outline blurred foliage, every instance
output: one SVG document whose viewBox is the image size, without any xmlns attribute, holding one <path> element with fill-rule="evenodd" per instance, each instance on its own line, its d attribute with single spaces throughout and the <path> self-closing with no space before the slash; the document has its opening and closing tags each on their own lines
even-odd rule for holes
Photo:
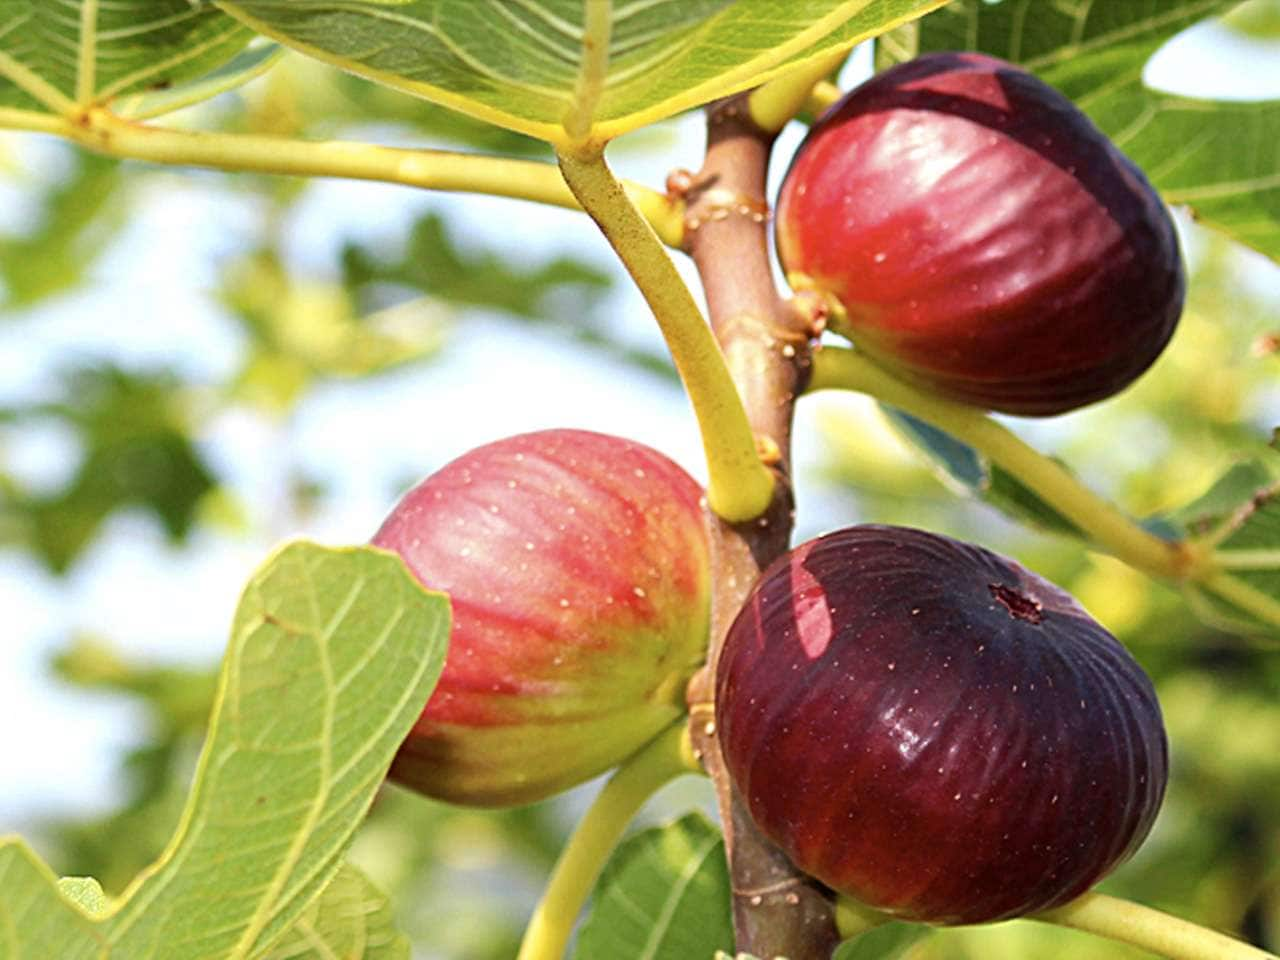
<svg viewBox="0 0 1280 960">
<path fill-rule="evenodd" d="M 442 217 L 430 212 L 414 224 L 403 251 L 393 257 L 357 244 L 347 244 L 342 256 L 346 286 L 357 293 L 373 309 L 403 302 L 405 297 L 426 296 L 435 304 L 446 303 L 459 307 L 498 311 L 533 326 L 553 332 L 634 368 L 643 369 L 673 384 L 677 382 L 668 354 L 627 345 L 619 341 L 600 307 L 613 286 L 612 276 L 572 258 L 558 257 L 532 268 L 508 262 L 508 258 L 491 249 L 478 249 L 474 243 L 460 244 Z"/>
<path fill-rule="evenodd" d="M 244 132 L 318 139 L 347 137 L 355 127 L 365 136 L 378 129 L 384 142 L 413 140 L 421 145 L 469 149 L 515 157 L 554 159 L 547 143 L 494 126 L 387 87 L 383 87 L 289 51 L 262 82 L 244 93 L 243 106 L 229 115 L 226 128 Z"/>
<path fill-rule="evenodd" d="M 9 311 L 73 289 L 83 283 L 109 240 L 127 220 L 130 202 L 120 161 L 81 151 L 67 152 L 71 168 L 54 176 L 39 176 L 34 172 L 20 176 L 25 189 L 31 192 L 32 221 L 25 231 L 0 236 L 0 320 Z"/>
<path fill-rule="evenodd" d="M 49 825 L 64 862 L 75 864 L 75 873 L 95 877 L 109 894 L 119 893 L 138 872 L 154 860 L 172 836 L 186 799 L 187 789 L 209 717 L 217 682 L 216 667 L 200 670 L 141 665 L 128 662 L 114 648 L 100 638 L 78 636 L 51 664 L 57 676 L 74 687 L 128 698 L 144 706 L 148 724 L 138 743 L 121 758 L 120 781 L 124 786 L 121 806 L 101 817 Z"/>
<path fill-rule="evenodd" d="M 420 302 L 406 302 L 363 316 L 358 313 L 352 292 L 343 284 L 294 276 L 283 266 L 278 250 L 267 246 L 232 260 L 224 267 L 220 296 L 247 336 L 247 356 L 231 388 L 231 396 L 254 405 L 283 412 L 291 410 L 315 381 L 325 377 L 349 378 L 377 374 L 408 363 L 429 358 L 443 347 L 447 336 L 447 310 Z"/>
<path fill-rule="evenodd" d="M 15 541 L 38 556 L 51 570 L 63 572 L 89 544 L 109 515 L 122 508 L 142 508 L 156 518 L 172 542 L 183 541 L 192 528 L 200 501 L 215 485 L 213 474 L 192 439 L 187 404 L 189 388 L 170 372 L 134 373 L 108 364 L 64 370 L 60 378 L 62 400 L 0 409 L 0 426 L 26 421 L 54 420 L 72 429 L 80 445 L 79 461 L 67 481 L 51 491 L 27 490 L 11 479 L 0 491 L 0 543 Z"/>
<path fill-rule="evenodd" d="M 464 310 L 491 311 L 629 366 L 673 381 L 668 358 L 620 343 L 604 307 L 613 279 L 594 267 L 561 255 L 532 265 L 474 242 L 462 225 L 431 209 L 421 213 L 401 244 L 347 238 L 335 263 L 303 269 L 286 256 L 290 214 L 309 186 L 301 179 L 243 174 L 216 178 L 220 190 L 250 199 L 259 219 L 250 242 L 222 257 L 212 292 L 241 346 L 241 359 L 224 383 L 196 385 L 165 369 L 134 370 L 96 358 L 49 376 L 57 398 L 0 408 L 0 544 L 29 551 L 53 570 L 66 571 L 117 509 L 143 509 L 180 542 L 223 492 L 215 469 L 201 451 L 201 429 L 222 408 L 244 406 L 286 418 L 316 385 L 445 359 Z M 818 481 L 835 494 L 823 530 L 865 520 L 912 524 L 971 539 L 1012 555 L 1065 586 L 1131 648 L 1158 684 L 1173 744 L 1173 776 L 1168 801 L 1151 840 L 1105 888 L 1280 949 L 1280 656 L 1195 621 L 1179 593 L 1071 540 L 1017 525 L 988 505 L 962 497 L 862 398 L 815 398 L 825 460 L 820 477 L 800 478 L 802 500 Z M 1013 428 L 1137 515 L 1208 523 L 1280 474 L 1270 442 L 1280 419 L 1280 329 L 1275 268 L 1191 229 L 1197 254 L 1188 310 L 1170 350 L 1140 383 L 1112 402 L 1051 422 L 1015 421 Z M 566 833 L 568 816 L 582 795 L 511 811 L 474 811 L 448 807 L 387 786 L 355 843 L 351 857 L 394 899 L 401 925 L 426 957 L 504 960 L 512 956 L 532 902 Z M 179 814 L 213 694 L 214 672 L 135 663 L 101 639 L 78 638 L 56 660 L 57 673 L 68 685 L 139 704 L 147 721 L 120 765 L 124 794 L 118 807 L 102 816 L 46 824 L 59 870 L 96 876 L 116 893 L 159 852 Z M 514 156 L 547 157 L 544 146 L 290 55 L 253 86 L 199 109 L 201 127 L 313 138 L 364 135 L 387 142 L 461 146 Z M 2 167 L 32 197 L 30 222 L 0 238 L 0 268 L 6 320 L 85 283 L 149 177 L 178 175 L 68 151 L 69 165 L 54 175 Z M 1035 923 L 1009 923 L 990 928 L 939 931 L 908 948 L 913 960 L 1056 957 L 1137 958 L 1140 952 Z M 67 475 L 49 488 L 5 474 L 6 439 L 51 423 L 67 427 L 76 447 Z M 1232 19 L 1236 26 L 1264 34 L 1279 20 L 1275 0 L 1256 0 Z"/>
<path fill-rule="evenodd" d="M 365 291 L 377 284 L 399 284 L 463 306 L 499 310 L 521 318 L 546 320 L 570 305 L 556 301 L 555 293 L 566 288 L 579 315 L 588 315 L 610 285 L 609 275 L 562 256 L 541 267 L 527 268 L 517 267 L 492 250 L 464 251 L 454 241 L 439 214 L 428 214 L 413 225 L 401 256 L 394 260 L 380 257 L 353 243 L 345 248 L 342 256 L 346 284 Z"/>
<path fill-rule="evenodd" d="M 1233 9 L 1222 18 L 1225 23 L 1232 28 L 1250 36 L 1265 39 L 1280 38 L 1280 2 L 1276 0 L 1249 0 Z"/>
<path fill-rule="evenodd" d="M 203 502 L 213 502 L 222 489 L 215 468 L 199 453 L 198 428 L 186 411 L 198 392 L 202 425 L 227 408 L 243 407 L 286 418 L 313 388 L 330 380 L 362 378 L 442 358 L 463 312 L 475 309 L 554 333 L 675 386 L 668 355 L 618 342 L 603 305 L 614 283 L 613 276 L 571 257 L 553 255 L 542 264 L 517 263 L 507 254 L 459 239 L 461 231 L 435 210 L 421 215 L 404 241 L 347 241 L 330 269 L 301 270 L 287 258 L 292 213 L 307 191 L 306 179 L 245 174 L 218 177 L 122 162 L 73 149 L 56 149 L 56 162 L 32 170 L 10 161 L 0 167 L 26 195 L 31 211 L 9 235 L 0 235 L 0 319 L 25 319 L 29 310 L 93 282 L 92 270 L 145 195 L 150 178 L 199 177 L 203 185 L 252 198 L 257 214 L 249 244 L 220 259 L 214 298 L 241 343 L 241 362 L 226 382 L 193 384 L 170 372 L 132 372 L 90 356 L 73 371 L 47 373 L 59 383 L 57 402 L 12 404 L 0 409 L 0 544 L 31 550 L 52 572 L 65 573 L 118 509 L 140 508 L 158 519 L 172 542 L 183 543 Z M 255 84 L 187 112 L 208 129 L 313 139 L 357 136 L 550 158 L 546 146 L 289 53 Z M 5 469 L 5 442 L 53 420 L 71 426 L 78 449 L 75 474 L 55 490 L 33 490 Z M 654 134 L 649 144 L 664 146 L 662 134 Z M 645 149 L 642 135 L 628 149 Z"/>
</svg>

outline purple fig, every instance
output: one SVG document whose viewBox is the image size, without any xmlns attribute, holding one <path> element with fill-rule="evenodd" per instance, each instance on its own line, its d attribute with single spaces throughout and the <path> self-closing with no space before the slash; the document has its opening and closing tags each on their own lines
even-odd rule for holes
<svg viewBox="0 0 1280 960">
<path fill-rule="evenodd" d="M 821 119 L 798 151 L 781 189 L 776 218 L 779 257 L 793 284 L 822 290 L 841 304 L 830 325 L 893 373 L 939 395 L 988 409 L 1028 415 L 1055 415 L 1119 393 L 1152 364 L 1172 335 L 1184 302 L 1184 270 L 1171 217 L 1148 180 L 1068 98 L 1019 67 L 975 52 L 930 54 L 884 71 L 851 92 Z"/>
<path fill-rule="evenodd" d="M 804 872 L 868 905 L 906 919 L 942 924 L 966 924 L 1014 917 L 1065 903 L 1082 893 L 1133 853 L 1152 827 L 1167 781 L 1167 748 L 1161 713 L 1151 682 L 1126 650 L 1066 593 L 1015 563 L 982 548 L 914 529 L 867 525 L 843 530 L 808 542 L 769 566 L 729 631 L 717 672 L 716 721 L 728 770 L 756 823 Z"/>
</svg>

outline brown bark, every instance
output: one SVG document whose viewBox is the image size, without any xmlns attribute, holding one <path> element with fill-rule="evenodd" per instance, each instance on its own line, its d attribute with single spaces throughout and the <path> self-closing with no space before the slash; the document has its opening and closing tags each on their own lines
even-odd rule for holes
<svg viewBox="0 0 1280 960">
<path fill-rule="evenodd" d="M 673 176 L 671 183 L 687 195 L 686 246 L 697 267 L 706 293 L 712 326 L 725 355 L 766 461 L 774 467 L 779 481 L 770 509 L 755 521 L 731 526 L 712 515 L 712 643 L 707 666 L 689 685 L 692 742 L 716 787 L 732 881 L 737 949 L 765 959 L 783 955 L 791 960 L 828 960 L 838 940 L 829 892 L 792 866 L 785 856 L 759 833 L 728 779 L 714 726 L 714 674 L 723 638 L 760 572 L 789 547 L 794 515 L 789 469 L 791 427 L 795 400 L 807 375 L 815 319 L 780 296 L 773 281 L 767 241 L 766 174 L 774 137 L 752 124 L 743 95 L 713 105 L 708 111 L 708 141 L 704 167 L 695 175 Z"/>
</svg>

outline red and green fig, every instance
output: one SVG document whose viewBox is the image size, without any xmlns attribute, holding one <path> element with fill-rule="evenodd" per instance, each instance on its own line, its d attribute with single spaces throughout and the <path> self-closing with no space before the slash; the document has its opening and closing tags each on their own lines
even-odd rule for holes
<svg viewBox="0 0 1280 960">
<path fill-rule="evenodd" d="M 682 714 L 686 680 L 705 658 L 709 624 L 709 558 L 700 487 L 677 464 L 648 447 L 616 437 L 577 430 L 550 430 L 511 437 L 473 450 L 434 473 L 403 498 L 374 537 L 374 545 L 396 551 L 424 586 L 449 593 L 453 614 L 450 644 L 439 684 L 391 767 L 392 779 L 433 797 L 471 805 L 513 805 L 545 798 L 613 767 Z"/>
<path fill-rule="evenodd" d="M 888 370 L 933 393 L 982 408 L 1024 415 L 1047 415 L 1069 411 L 1116 394 L 1147 369 L 1167 345 L 1181 312 L 1185 282 L 1176 233 L 1166 208 L 1146 178 L 1069 99 L 1018 66 L 974 52 L 929 54 L 882 72 L 848 94 L 820 120 L 796 154 L 778 198 L 776 219 L 778 255 L 793 285 L 820 290 L 839 303 L 829 324 Z"/>
<path fill-rule="evenodd" d="M 1124 648 L 1065 592 L 1008 559 L 976 546 L 915 529 L 865 524 L 833 533 L 799 546 L 767 569 L 728 633 L 717 671 L 716 721 L 729 773 L 758 826 L 806 873 L 865 904 L 905 919 L 941 924 L 967 924 L 1009 918 L 1060 905 L 1078 896 L 1132 854 L 1151 830 L 1167 781 L 1167 745 L 1159 706 L 1149 679 Z"/>
</svg>

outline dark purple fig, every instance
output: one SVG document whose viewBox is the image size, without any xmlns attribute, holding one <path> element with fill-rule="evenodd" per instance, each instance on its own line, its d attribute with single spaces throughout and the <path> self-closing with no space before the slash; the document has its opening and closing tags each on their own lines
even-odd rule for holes
<svg viewBox="0 0 1280 960">
<path fill-rule="evenodd" d="M 779 257 L 793 284 L 825 291 L 843 306 L 830 325 L 893 373 L 934 393 L 984 408 L 1031 416 L 1059 413 L 1117 394 L 1151 365 L 1173 334 L 1184 301 L 1184 272 L 1172 219 L 1148 180 L 1069 99 L 1019 67 L 975 52 L 930 54 L 882 72 L 851 92 L 816 124 L 792 163 L 779 196 L 776 221 Z"/>
<path fill-rule="evenodd" d="M 400 554 L 424 586 L 449 593 L 454 619 L 440 683 L 392 765 L 391 778 L 436 798 L 473 805 L 510 805 L 542 799 L 615 766 L 684 713 L 684 684 L 705 658 L 709 624 L 709 551 L 699 485 L 673 461 L 646 446 L 616 437 L 576 430 L 549 430 L 509 438 L 477 448 L 442 468 L 405 495 L 372 541 Z"/>
<path fill-rule="evenodd" d="M 1009 560 L 976 546 L 910 528 L 867 525 L 843 530 L 801 545 L 768 568 L 729 631 L 717 672 L 716 719 L 728 771 L 757 824 L 800 868 L 836 890 L 901 918 L 941 924 L 965 924 L 1009 918 L 1062 904 L 1078 896 L 1133 853 L 1151 829 L 1167 780 L 1167 745 L 1159 706 L 1149 679 L 1122 646 L 1065 592 Z"/>
</svg>

